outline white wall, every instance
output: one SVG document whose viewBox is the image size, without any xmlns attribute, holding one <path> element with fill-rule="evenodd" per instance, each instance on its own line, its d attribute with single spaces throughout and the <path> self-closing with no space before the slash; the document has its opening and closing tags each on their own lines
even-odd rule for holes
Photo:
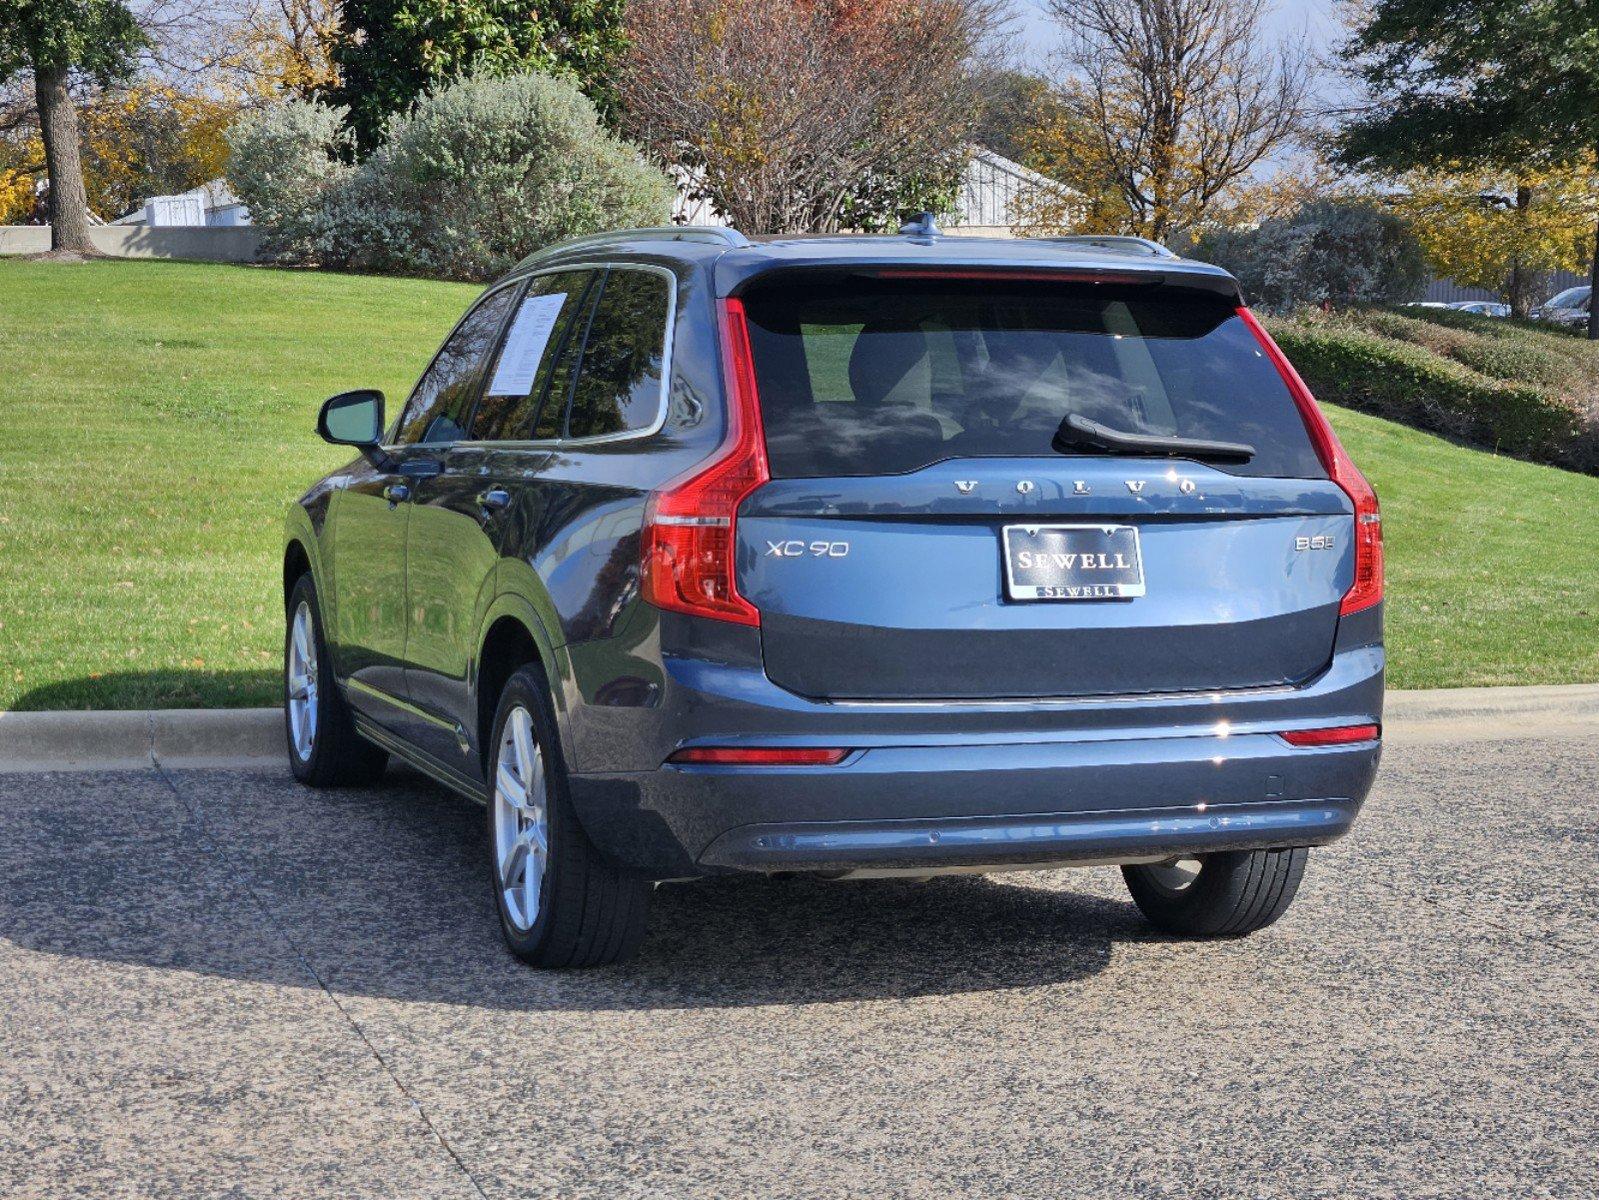
<svg viewBox="0 0 1599 1200">
<path fill-rule="evenodd" d="M 158 227 L 106 225 L 90 227 L 91 242 L 100 253 L 115 257 L 173 259 L 232 262 L 248 262 L 256 260 L 260 233 L 252 227 Z M 50 250 L 50 230 L 48 226 L 0 226 L 0 254 L 39 254 Z"/>
</svg>

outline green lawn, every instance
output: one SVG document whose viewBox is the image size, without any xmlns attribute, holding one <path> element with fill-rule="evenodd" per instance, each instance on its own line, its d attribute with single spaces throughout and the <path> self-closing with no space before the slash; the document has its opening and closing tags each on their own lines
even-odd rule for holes
<svg viewBox="0 0 1599 1200">
<path fill-rule="evenodd" d="M 475 289 L 461 285 L 193 264 L 108 262 L 74 266 L 0 260 L 0 405 L 9 426 L 0 450 L 0 709 L 263 704 L 275 701 L 280 631 L 278 568 L 283 508 L 306 484 L 346 457 L 314 437 L 318 401 L 348 386 L 378 386 L 400 398 Z M 1384 498 L 1389 553 L 1391 681 L 1399 687 L 1599 680 L 1599 480 L 1471 451 L 1378 419 L 1335 410 L 1332 419 Z"/>
<path fill-rule="evenodd" d="M 281 630 L 279 559 L 284 508 L 310 481 L 349 457 L 317 439 L 313 426 L 319 400 L 346 387 L 375 386 L 400 399 L 477 289 L 442 283 L 162 262 L 104 262 L 76 265 L 0 260 L 0 408 L 7 424 L 0 465 L 0 709 L 263 704 L 275 700 Z"/>
</svg>

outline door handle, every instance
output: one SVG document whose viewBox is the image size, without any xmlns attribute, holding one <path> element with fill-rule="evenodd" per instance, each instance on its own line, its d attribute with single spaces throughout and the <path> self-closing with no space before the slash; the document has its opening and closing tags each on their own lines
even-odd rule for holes
<svg viewBox="0 0 1599 1200">
<path fill-rule="evenodd" d="M 402 483 L 393 483 L 384 487 L 382 495 L 392 506 L 410 499 L 411 493 L 409 485 Z"/>
<path fill-rule="evenodd" d="M 497 487 L 481 491 L 476 498 L 478 505 L 486 510 L 497 511 L 506 509 L 511 504 L 511 497 L 508 491 L 502 488 Z"/>
</svg>

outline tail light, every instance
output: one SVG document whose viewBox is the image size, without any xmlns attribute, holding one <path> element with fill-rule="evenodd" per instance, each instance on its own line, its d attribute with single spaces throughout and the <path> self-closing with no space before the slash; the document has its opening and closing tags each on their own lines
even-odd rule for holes
<svg viewBox="0 0 1599 1200">
<path fill-rule="evenodd" d="M 709 463 L 653 492 L 647 504 L 642 535 L 642 598 L 661 609 L 754 626 L 760 625 L 759 611 L 738 593 L 735 575 L 735 512 L 745 497 L 770 479 L 746 318 L 742 301 L 728 298 L 720 302 L 720 327 L 727 400 L 727 426 L 722 445 Z"/>
<path fill-rule="evenodd" d="M 1384 594 L 1384 558 L 1380 509 L 1376 493 L 1350 459 L 1300 375 L 1251 312 L 1241 305 L 1237 311 L 1281 376 L 1296 403 L 1317 455 L 1331 479 L 1351 498 L 1355 515 L 1355 580 L 1341 601 L 1340 616 L 1359 612 L 1382 601 Z"/>
<path fill-rule="evenodd" d="M 667 762 L 677 764 L 750 765 L 763 766 L 835 765 L 849 755 L 848 749 L 729 747 L 695 747 L 679 750 L 670 755 Z"/>
<path fill-rule="evenodd" d="M 1315 747 L 1341 745 L 1377 740 L 1380 736 L 1380 727 L 1374 724 L 1365 724 L 1283 732 L 1279 736 L 1292 745 L 1298 747 Z"/>
</svg>

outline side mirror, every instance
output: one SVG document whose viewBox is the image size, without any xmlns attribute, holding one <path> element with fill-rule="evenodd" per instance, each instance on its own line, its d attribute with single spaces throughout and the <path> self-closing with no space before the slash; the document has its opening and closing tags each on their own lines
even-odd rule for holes
<svg viewBox="0 0 1599 1200">
<path fill-rule="evenodd" d="M 318 416 L 317 429 L 320 436 L 330 444 L 354 446 L 378 470 L 390 470 L 394 461 L 381 450 L 379 444 L 383 434 L 384 396 L 380 390 L 360 389 L 336 395 L 325 401 Z"/>
<path fill-rule="evenodd" d="M 317 429 L 320 436 L 329 443 L 364 448 L 378 445 L 383 429 L 384 396 L 380 391 L 364 389 L 334 395 L 323 404 L 319 414 Z"/>
</svg>

